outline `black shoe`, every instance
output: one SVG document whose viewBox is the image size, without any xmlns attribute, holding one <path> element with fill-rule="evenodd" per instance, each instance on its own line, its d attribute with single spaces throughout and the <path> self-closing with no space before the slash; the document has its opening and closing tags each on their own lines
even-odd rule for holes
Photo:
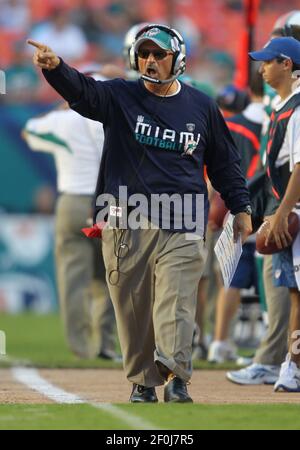
<svg viewBox="0 0 300 450">
<path fill-rule="evenodd" d="M 115 352 L 108 350 L 103 350 L 96 356 L 99 358 L 112 361 L 115 362 L 122 362 L 122 357 L 121 355 L 117 355 Z"/>
<path fill-rule="evenodd" d="M 154 387 L 147 387 L 140 385 L 134 383 L 131 395 L 129 401 L 133 403 L 153 403 L 158 402 L 158 401 Z"/>
<path fill-rule="evenodd" d="M 164 401 L 167 402 L 189 403 L 193 402 L 187 391 L 186 381 L 185 383 L 182 379 L 176 376 L 166 383 L 164 390 Z"/>
</svg>

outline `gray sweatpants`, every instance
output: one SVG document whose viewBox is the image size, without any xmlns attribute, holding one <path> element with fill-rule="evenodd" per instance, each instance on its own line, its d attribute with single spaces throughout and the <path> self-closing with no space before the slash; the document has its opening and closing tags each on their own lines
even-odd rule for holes
<svg viewBox="0 0 300 450">
<path fill-rule="evenodd" d="M 121 251 L 118 246 L 122 231 L 106 228 L 103 232 L 103 253 L 107 276 L 107 282 L 116 313 L 116 318 L 125 371 L 129 381 L 149 387 L 163 384 L 163 378 L 155 363 L 159 361 L 171 371 L 187 382 L 191 376 L 191 350 L 196 307 L 197 289 L 206 258 L 206 251 L 203 240 L 186 240 L 185 233 L 173 233 L 163 230 L 126 230 L 124 234 L 124 245 Z M 119 260 L 119 280 L 115 271 L 117 267 L 117 253 L 121 256 Z"/>
<path fill-rule="evenodd" d="M 290 310 L 290 298 L 288 288 L 282 287 L 274 287 L 272 280 L 272 255 L 266 255 L 264 258 L 264 271 L 263 273 L 268 316 L 269 325 L 266 337 L 262 342 L 255 355 L 254 362 L 267 365 L 281 365 L 285 358 L 287 351 L 287 341 Z"/>
</svg>

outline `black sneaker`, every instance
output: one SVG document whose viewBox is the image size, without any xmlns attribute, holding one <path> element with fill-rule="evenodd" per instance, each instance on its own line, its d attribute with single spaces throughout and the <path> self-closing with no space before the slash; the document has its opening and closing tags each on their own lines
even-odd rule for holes
<svg viewBox="0 0 300 450">
<path fill-rule="evenodd" d="M 122 356 L 115 353 L 115 352 L 108 350 L 102 350 L 97 356 L 102 359 L 109 360 L 115 362 L 122 362 Z"/>
<path fill-rule="evenodd" d="M 154 387 L 147 387 L 140 385 L 134 383 L 131 395 L 129 401 L 133 403 L 153 403 L 158 402 L 158 401 Z"/>
<path fill-rule="evenodd" d="M 187 391 L 187 384 L 183 380 L 178 377 L 175 376 L 175 377 L 171 379 L 165 384 L 164 393 L 164 401 L 167 402 L 190 403 L 193 402 Z"/>
</svg>

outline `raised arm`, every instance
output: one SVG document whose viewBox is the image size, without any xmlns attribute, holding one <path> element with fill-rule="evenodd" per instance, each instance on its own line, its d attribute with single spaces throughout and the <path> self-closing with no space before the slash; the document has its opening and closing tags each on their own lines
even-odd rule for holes
<svg viewBox="0 0 300 450">
<path fill-rule="evenodd" d="M 68 103 L 71 108 L 83 116 L 95 120 L 105 123 L 107 116 L 111 96 L 109 87 L 103 82 L 97 82 L 92 78 L 88 77 L 69 66 L 46 45 L 32 40 L 27 40 L 28 44 L 33 46 L 36 50 L 33 56 L 33 62 L 38 68 L 42 69 L 44 77 L 47 81 Z"/>
</svg>

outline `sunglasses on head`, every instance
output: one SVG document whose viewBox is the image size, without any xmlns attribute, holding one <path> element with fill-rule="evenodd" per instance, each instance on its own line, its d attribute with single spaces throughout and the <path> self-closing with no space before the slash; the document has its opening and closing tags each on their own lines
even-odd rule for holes
<svg viewBox="0 0 300 450">
<path fill-rule="evenodd" d="M 141 49 L 139 50 L 138 51 L 138 57 L 144 59 L 148 59 L 149 55 L 152 54 L 155 59 L 158 60 L 162 60 L 172 53 L 162 50 L 153 50 Z"/>
</svg>

